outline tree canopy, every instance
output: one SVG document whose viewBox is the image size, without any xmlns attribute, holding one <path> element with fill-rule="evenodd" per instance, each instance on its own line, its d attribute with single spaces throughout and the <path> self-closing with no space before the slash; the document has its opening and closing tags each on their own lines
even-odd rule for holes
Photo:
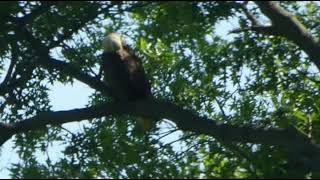
<svg viewBox="0 0 320 180">
<path fill-rule="evenodd" d="M 290 178 L 320 178 L 320 76 L 319 72 L 320 64 L 320 4 L 316 2 L 238 2 L 234 1 L 200 2 L 193 1 L 125 2 L 116 1 L 94 2 L 89 1 L 73 2 L 0 2 L 0 123 L 0 145 L 12 141 L 20 159 L 19 163 L 7 164 L 13 178 Z M 101 63 L 102 39 L 111 31 L 122 34 L 142 60 L 151 83 L 153 97 L 145 100 L 127 103 L 114 101 L 108 86 L 98 74 Z M 95 92 L 90 95 L 86 107 L 54 111 L 50 104 L 48 87 L 56 82 L 67 83 L 82 82 Z M 135 131 L 135 124 L 142 118 L 157 121 L 157 129 L 144 133 Z M 76 123 L 83 122 L 77 130 L 63 128 L 63 123 Z M 48 152 L 57 146 L 61 147 L 60 157 Z M 232 28 L 226 28 L 230 23 Z"/>
</svg>

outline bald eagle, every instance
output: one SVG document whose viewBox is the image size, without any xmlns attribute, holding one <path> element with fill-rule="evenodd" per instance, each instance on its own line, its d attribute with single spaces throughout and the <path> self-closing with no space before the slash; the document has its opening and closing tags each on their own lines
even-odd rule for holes
<svg viewBox="0 0 320 180">
<path fill-rule="evenodd" d="M 140 59 L 136 56 L 131 48 L 127 45 L 119 34 L 115 33 L 111 33 L 104 39 L 103 44 L 104 52 L 102 56 L 102 67 L 104 75 L 104 81 L 108 84 L 111 89 L 115 99 L 119 101 L 135 101 L 147 98 L 151 95 L 150 85 Z"/>
</svg>

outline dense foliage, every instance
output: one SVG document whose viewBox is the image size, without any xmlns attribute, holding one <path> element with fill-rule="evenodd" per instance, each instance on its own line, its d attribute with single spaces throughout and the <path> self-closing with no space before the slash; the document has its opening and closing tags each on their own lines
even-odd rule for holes
<svg viewBox="0 0 320 180">
<path fill-rule="evenodd" d="M 317 65 L 305 49 L 282 33 L 271 35 L 247 28 L 261 24 L 269 25 L 270 21 L 258 4 L 241 2 L 88 2 L 0 2 L 0 75 L 2 82 L 0 86 L 0 114 L 2 123 L 15 123 L 32 117 L 43 111 L 50 111 L 49 86 L 55 82 L 70 83 L 81 77 L 67 67 L 71 66 L 92 77 L 97 76 L 101 60 L 101 41 L 106 34 L 115 31 L 122 34 L 143 60 L 143 64 L 152 83 L 152 91 L 155 98 L 171 102 L 183 108 L 214 120 L 238 127 L 245 125 L 264 129 L 293 127 L 316 143 L 320 141 L 320 78 Z M 156 130 L 142 135 L 133 130 L 137 117 L 124 114 L 95 118 L 79 124 L 80 129 L 66 129 L 59 125 L 48 125 L 43 128 L 16 134 L 12 139 L 21 161 L 16 164 L 8 164 L 12 178 L 244 178 L 319 177 L 319 173 L 306 167 L 296 160 L 301 155 L 289 153 L 281 146 L 259 143 L 232 142 L 216 137 L 179 129 L 168 119 L 159 122 Z M 282 8 L 293 13 L 296 17 L 309 31 L 312 37 L 319 37 L 320 20 L 319 2 L 280 2 Z M 96 91 L 88 98 L 88 107 L 111 101 L 109 97 L 97 89 L 92 88 Z M 64 69 L 47 62 L 55 59 L 69 64 Z M 47 152 L 58 147 L 62 149 L 59 156 Z"/>
</svg>

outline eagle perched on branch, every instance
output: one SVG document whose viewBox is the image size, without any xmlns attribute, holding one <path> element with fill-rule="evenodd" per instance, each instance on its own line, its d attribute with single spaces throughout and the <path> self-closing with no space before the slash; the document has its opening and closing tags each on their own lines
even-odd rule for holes
<svg viewBox="0 0 320 180">
<path fill-rule="evenodd" d="M 132 49 L 125 43 L 119 34 L 115 33 L 111 33 L 104 39 L 103 44 L 104 52 L 102 56 L 102 68 L 104 75 L 104 80 L 110 87 L 115 100 L 124 102 L 135 101 L 147 98 L 151 96 L 151 88 L 145 72 L 140 59 L 134 54 Z M 138 132 L 145 131 L 152 129 L 155 125 L 155 121 L 147 118 L 137 118 L 137 124 Z"/>
<path fill-rule="evenodd" d="M 134 54 L 132 49 L 125 43 L 120 35 L 116 33 L 111 33 L 104 39 L 103 44 L 104 52 L 102 56 L 103 62 L 102 67 L 104 74 L 104 81 L 108 84 L 112 91 L 115 99 L 121 101 L 134 101 L 146 98 L 151 96 L 151 92 L 150 85 L 140 59 Z"/>
</svg>

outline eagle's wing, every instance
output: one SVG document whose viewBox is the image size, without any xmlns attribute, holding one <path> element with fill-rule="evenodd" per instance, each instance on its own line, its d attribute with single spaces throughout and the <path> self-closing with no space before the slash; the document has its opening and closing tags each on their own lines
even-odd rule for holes
<svg viewBox="0 0 320 180">
<path fill-rule="evenodd" d="M 136 100 L 146 98 L 151 95 L 151 87 L 141 61 L 139 57 L 135 55 L 133 51 L 127 46 L 124 46 L 123 50 L 119 51 L 126 65 L 129 72 L 129 73 L 131 84 L 132 91 L 130 96 L 130 100 Z"/>
<path fill-rule="evenodd" d="M 129 72 L 123 60 L 122 60 L 120 55 L 116 52 L 104 52 L 102 56 L 103 60 L 102 66 L 104 74 L 104 80 L 108 85 L 111 89 L 113 94 L 117 100 L 126 101 L 128 101 L 131 87 L 130 82 L 130 77 Z"/>
<path fill-rule="evenodd" d="M 106 82 L 110 87 L 114 94 L 118 100 L 129 101 L 133 101 L 146 98 L 151 95 L 150 85 L 140 59 L 131 51 L 127 49 L 123 49 L 115 52 L 104 52 L 102 57 L 103 61 L 104 78 Z"/>
</svg>

